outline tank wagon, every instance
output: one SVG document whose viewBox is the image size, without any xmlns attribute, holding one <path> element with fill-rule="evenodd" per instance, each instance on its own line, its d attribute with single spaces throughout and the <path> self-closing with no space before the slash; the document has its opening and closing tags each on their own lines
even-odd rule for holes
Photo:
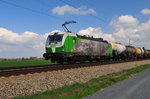
<svg viewBox="0 0 150 99">
<path fill-rule="evenodd" d="M 145 50 L 147 49 L 143 48 L 144 52 L 143 57 L 150 57 L 150 50 Z"/>
<path fill-rule="evenodd" d="M 106 41 L 101 38 L 95 38 L 87 36 L 83 36 L 73 33 L 71 33 L 66 26 L 66 24 L 75 23 L 75 21 L 64 22 L 66 23 L 62 24 L 62 25 L 66 30 L 66 32 L 55 32 L 48 35 L 46 42 L 46 53 L 43 54 L 43 56 L 46 60 L 50 59 L 53 62 L 57 62 L 62 64 L 65 62 L 69 63 L 73 63 L 77 61 L 83 62 L 87 61 L 91 61 L 109 60 L 117 60 L 141 58 L 146 57 L 150 57 L 150 50 L 147 50 L 143 48 L 140 48 L 132 46 L 127 46 L 117 43 L 110 43 Z"/>
<path fill-rule="evenodd" d="M 141 48 L 135 48 L 135 53 L 136 57 L 139 57 L 143 55 L 142 50 Z"/>
<path fill-rule="evenodd" d="M 126 46 L 123 45 L 118 43 L 111 43 L 113 52 L 113 59 L 116 60 L 123 59 L 125 55 Z"/>
<path fill-rule="evenodd" d="M 127 48 L 123 45 L 118 43 L 111 43 L 114 55 L 118 55 L 123 54 L 126 49 Z"/>
<path fill-rule="evenodd" d="M 125 54 L 128 59 L 131 58 L 135 57 L 135 51 L 136 53 L 135 47 L 131 46 L 126 46 Z"/>
</svg>

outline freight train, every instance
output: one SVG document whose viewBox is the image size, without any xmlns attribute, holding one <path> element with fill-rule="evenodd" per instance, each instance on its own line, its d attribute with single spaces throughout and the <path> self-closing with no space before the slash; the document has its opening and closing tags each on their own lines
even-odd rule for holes
<svg viewBox="0 0 150 99">
<path fill-rule="evenodd" d="M 46 60 L 50 59 L 53 62 L 57 62 L 63 64 L 64 62 L 71 63 L 78 62 L 76 61 L 83 62 L 90 61 L 90 62 L 94 61 L 109 60 L 119 60 L 130 59 L 145 58 L 150 57 L 150 50 L 145 50 L 147 49 L 131 46 L 127 46 L 117 43 L 111 43 L 106 41 L 101 38 L 95 38 L 87 36 L 83 36 L 73 33 L 71 33 L 66 26 L 66 24 L 72 23 L 76 23 L 73 21 L 65 22 L 65 23 L 61 25 L 68 31 L 64 32 L 57 32 L 49 34 L 46 41 L 46 53 L 43 54 L 43 56 Z"/>
</svg>

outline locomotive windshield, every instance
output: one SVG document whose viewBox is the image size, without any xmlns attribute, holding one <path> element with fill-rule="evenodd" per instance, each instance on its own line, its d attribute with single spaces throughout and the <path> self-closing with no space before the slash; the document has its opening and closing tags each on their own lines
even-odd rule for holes
<svg viewBox="0 0 150 99">
<path fill-rule="evenodd" d="M 48 44 L 54 43 L 61 42 L 63 37 L 63 34 L 54 33 L 56 34 L 52 35 L 49 35 L 47 41 L 48 42 L 50 43 Z"/>
</svg>

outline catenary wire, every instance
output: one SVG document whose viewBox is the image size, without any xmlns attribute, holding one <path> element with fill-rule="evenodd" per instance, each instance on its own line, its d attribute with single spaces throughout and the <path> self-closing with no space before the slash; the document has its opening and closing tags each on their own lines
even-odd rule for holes
<svg viewBox="0 0 150 99">
<path fill-rule="evenodd" d="M 22 6 L 14 3 L 3 0 L 0 0 L 0 2 L 10 5 L 15 6 L 15 7 L 24 9 L 29 11 L 43 15 L 47 16 L 60 20 L 64 20 L 64 19 L 53 16 L 47 13 L 46 13 L 36 10 Z"/>
<path fill-rule="evenodd" d="M 107 22 L 103 20 L 103 19 L 96 16 L 92 14 L 88 14 L 91 16 L 97 19 L 98 20 L 99 20 L 104 23 L 107 24 Z M 58 0 L 65 4 L 69 5 L 75 8 L 78 8 L 76 7 L 72 4 L 63 0 Z"/>
</svg>

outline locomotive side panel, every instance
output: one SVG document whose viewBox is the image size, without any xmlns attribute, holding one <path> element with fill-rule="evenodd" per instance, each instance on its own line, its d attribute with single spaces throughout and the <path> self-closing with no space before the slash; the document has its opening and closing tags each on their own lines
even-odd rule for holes
<svg viewBox="0 0 150 99">
<path fill-rule="evenodd" d="M 108 51 L 110 47 L 109 43 L 104 42 L 100 42 L 91 40 L 84 39 L 86 40 L 81 40 L 81 41 L 76 43 L 72 49 L 72 52 L 81 53 L 87 55 L 105 55 L 107 51 Z"/>
</svg>

